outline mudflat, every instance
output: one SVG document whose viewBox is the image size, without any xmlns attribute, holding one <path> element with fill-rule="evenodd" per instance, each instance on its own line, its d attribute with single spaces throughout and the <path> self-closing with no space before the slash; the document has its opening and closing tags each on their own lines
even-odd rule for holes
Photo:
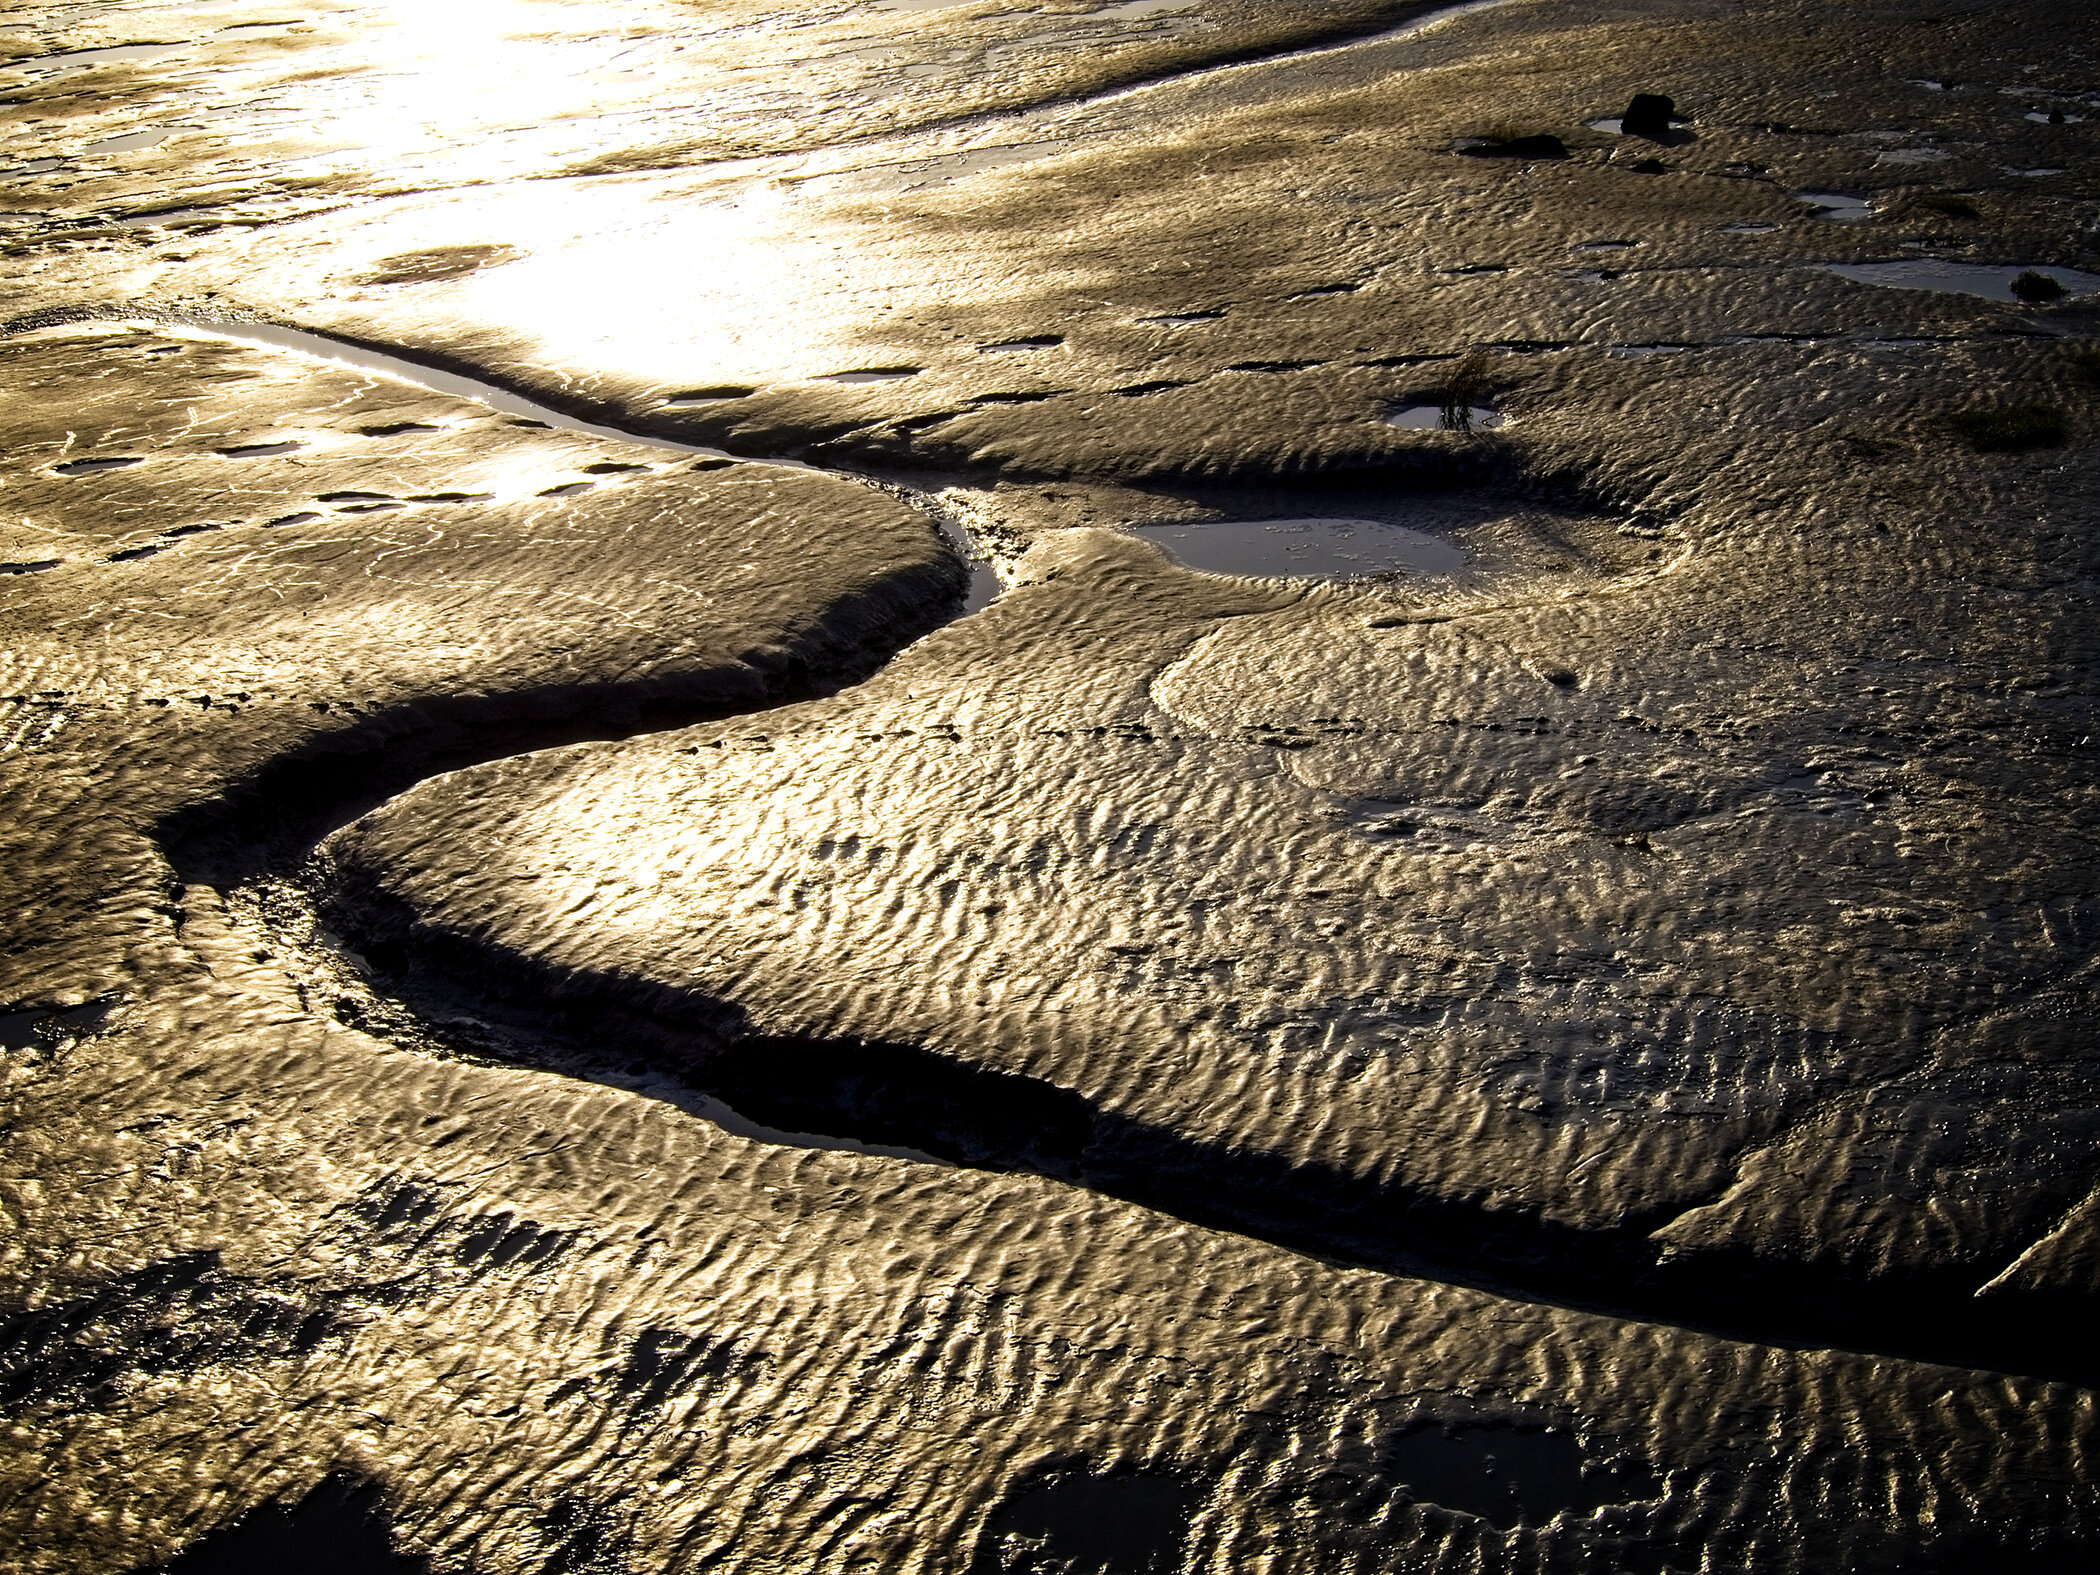
<svg viewBox="0 0 2100 1575">
<path fill-rule="evenodd" d="M 17 8 L 0 27 L 4 739 L 0 755 L 0 1545 L 23 1572 L 1191 1572 L 2083 1570 L 2094 1542 L 2100 1178 L 2095 780 L 2100 381 L 2100 25 L 2057 5 L 1129 0 L 1115 4 L 337 4 L 301 15 L 230 4 Z"/>
</svg>

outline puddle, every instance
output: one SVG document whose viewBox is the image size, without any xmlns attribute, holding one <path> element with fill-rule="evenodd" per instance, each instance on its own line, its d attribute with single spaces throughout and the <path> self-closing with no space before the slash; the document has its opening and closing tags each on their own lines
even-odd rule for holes
<svg viewBox="0 0 2100 1575">
<path fill-rule="evenodd" d="M 1869 200 L 1844 194 L 1807 192 L 1793 193 L 1794 200 L 1818 210 L 1816 217 L 1830 222 L 1857 223 L 1871 221 L 1875 216 Z"/>
<path fill-rule="evenodd" d="M 2043 167 L 2027 168 L 2003 167 L 2006 174 L 2027 178 L 2042 178 L 2066 174 L 2066 169 L 2059 167 Z"/>
<path fill-rule="evenodd" d="M 89 144 L 80 151 L 85 154 L 97 154 L 136 150 L 155 146 L 170 139 L 175 133 L 171 130 L 146 130 L 108 138 Z"/>
<path fill-rule="evenodd" d="M 843 384 L 875 384 L 902 380 L 917 376 L 920 369 L 915 368 L 894 367 L 859 369 L 830 374 L 821 374 L 814 380 Z"/>
<path fill-rule="evenodd" d="M 1034 162 L 1068 150 L 1070 143 L 1059 139 L 1046 139 L 1024 143 L 1000 145 L 922 160 L 912 160 L 896 168 L 901 172 L 918 178 L 905 180 L 896 187 L 900 190 L 915 190 L 930 186 L 948 184 L 974 174 Z"/>
<path fill-rule="evenodd" d="M 652 1074 L 619 1084 L 713 1124 L 734 1135 L 770 1145 L 903 1159 L 948 1169 L 954 1168 L 953 1162 L 924 1151 L 906 1146 L 864 1142 L 855 1138 L 789 1130 L 752 1121 L 721 1100 L 661 1074 Z"/>
<path fill-rule="evenodd" d="M 1564 572 L 1582 551 L 1570 544 L 1609 527 L 1609 521 L 1556 514 L 1487 487 L 1428 482 L 1410 472 L 1366 471 L 1322 479 L 1208 484 L 1185 483 L 1111 505 L 1123 531 L 1156 545 L 1181 565 L 1202 572 L 1266 577 L 1342 579 L 1384 575 L 1461 576 L 1468 582 L 1508 570 Z"/>
<path fill-rule="evenodd" d="M 1623 134 L 1623 117 L 1603 117 L 1583 122 L 1585 126 L 1589 129 L 1614 135 Z"/>
<path fill-rule="evenodd" d="M 1898 148 L 1878 151 L 1875 156 L 1875 164 L 1898 165 L 1915 165 L 1942 161 L 1951 156 L 1945 151 L 1932 148 Z"/>
<path fill-rule="evenodd" d="M 1226 313 L 1222 309 L 1190 313 L 1162 315 L 1139 318 L 1138 322 L 1171 327 L 1181 327 L 1216 321 L 1225 317 Z"/>
<path fill-rule="evenodd" d="M 1183 1568 L 1188 1532 L 1206 1493 L 1202 1485 L 1167 1476 L 1130 1474 L 1113 1476 L 1068 1476 L 1011 1493 L 988 1516 L 967 1575 L 1161 1575 Z"/>
<path fill-rule="evenodd" d="M 187 41 L 172 43 L 140 43 L 64 52 L 19 60 L 0 67 L 0 71 L 23 71 L 36 70 L 67 71 L 105 64 L 152 58 L 189 47 Z"/>
<path fill-rule="evenodd" d="M 1427 575 L 1455 573 L 1467 564 L 1467 553 L 1443 538 L 1387 521 L 1359 518 L 1311 517 L 1303 518 L 1133 525 L 1129 532 L 1160 546 L 1186 567 L 1212 573 L 1299 578 L 1334 578 L 1396 573 Z"/>
<path fill-rule="evenodd" d="M 1570 248 L 1575 251 L 1587 253 L 1614 252 L 1635 248 L 1643 243 L 1635 240 L 1618 240 L 1600 239 L 1574 243 Z"/>
<path fill-rule="evenodd" d="M 137 465 L 144 462 L 142 457 L 111 457 L 85 459 L 63 463 L 53 467 L 53 474 L 69 477 L 90 474 Z"/>
<path fill-rule="evenodd" d="M 1051 349 L 1061 346 L 1064 342 L 1062 336 L 1043 336 L 980 345 L 976 347 L 978 352 L 983 354 L 1018 353 Z"/>
<path fill-rule="evenodd" d="M 2086 117 L 2062 112 L 2053 113 L 2038 111 L 2030 111 L 2023 117 L 2028 121 L 2043 124 L 2081 124 Z"/>
<path fill-rule="evenodd" d="M 1660 1494 L 1663 1484 L 1653 1471 L 1638 1463 L 1593 1464 L 1572 1433 L 1552 1427 L 1463 1422 L 1413 1429 L 1386 1440 L 1378 1464 L 1381 1475 L 1404 1483 L 1414 1499 L 1480 1518 L 1501 1529 L 1543 1526 L 1563 1512 L 1583 1518 L 1606 1504 L 1639 1502 Z"/>
<path fill-rule="evenodd" d="M 722 385 L 711 388 L 691 390 L 669 396 L 662 403 L 664 408 L 695 408 L 730 402 L 750 397 L 757 390 L 746 385 Z"/>
<path fill-rule="evenodd" d="M 48 1048 L 79 1033 L 94 1030 L 108 1013 L 111 1003 L 105 1000 L 72 1007 L 40 1007 L 0 1012 L 0 1047 L 10 1050 Z"/>
<path fill-rule="evenodd" d="M 1446 420 L 1446 412 L 1441 405 L 1417 405 L 1401 409 L 1387 418 L 1387 424 L 1409 430 L 1493 430 L 1504 426 L 1506 419 L 1501 413 L 1489 407 L 1475 406 L 1467 408 L 1464 422 Z"/>
<path fill-rule="evenodd" d="M 300 451 L 307 447 L 304 442 L 288 440 L 284 441 L 245 445 L 217 450 L 220 455 L 231 458 L 273 457 Z"/>
<path fill-rule="evenodd" d="M 2100 275 L 2065 268 L 1966 264 L 1929 259 L 1919 259 L 1877 263 L 1820 265 L 1822 270 L 1859 283 L 1890 287 L 1965 294 L 2008 303 L 2019 300 L 2010 286 L 2020 275 L 2031 272 L 2048 277 L 2061 286 L 2066 296 L 2086 295 L 2100 289 Z"/>
<path fill-rule="evenodd" d="M 208 223 L 215 226 L 228 218 L 226 210 L 194 207 L 158 211 L 119 218 L 116 223 L 133 228 L 159 228 L 190 223 Z"/>
<path fill-rule="evenodd" d="M 152 329 L 186 329 L 217 338 L 285 349 L 329 362 L 379 374 L 442 394 L 473 401 L 497 412 L 547 427 L 588 435 L 609 442 L 656 448 L 728 461 L 737 459 L 721 449 L 650 434 L 625 431 L 572 416 L 532 399 L 469 376 L 437 368 L 401 356 L 344 342 L 311 332 L 270 323 L 221 320 L 172 314 L 163 317 L 132 319 L 137 327 Z M 768 464 L 790 469 L 815 469 L 792 460 L 767 460 Z"/>
<path fill-rule="evenodd" d="M 380 1486 L 337 1475 L 325 1479 L 295 1504 L 271 1503 L 257 1507 L 195 1541 L 165 1563 L 151 1568 L 147 1575 L 252 1575 L 265 1571 L 330 1571 L 345 1575 L 425 1575 L 430 1565 L 425 1559 L 397 1550 Z"/>
<path fill-rule="evenodd" d="M 1718 233 L 1736 235 L 1746 235 L 1774 233 L 1780 228 L 1777 224 L 1765 222 L 1743 222 L 1719 227 Z"/>
</svg>

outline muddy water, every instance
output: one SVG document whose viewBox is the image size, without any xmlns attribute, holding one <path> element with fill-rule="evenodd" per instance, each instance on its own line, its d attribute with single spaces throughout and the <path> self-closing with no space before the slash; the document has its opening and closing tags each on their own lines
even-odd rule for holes
<svg viewBox="0 0 2100 1575">
<path fill-rule="evenodd" d="M 1158 524 L 1133 527 L 1132 533 L 1157 544 L 1186 566 L 1208 572 L 1240 575 L 1327 578 L 1401 574 L 1428 575 L 1455 573 L 1466 566 L 1467 554 L 1451 542 L 1421 530 L 1376 519 L 1314 517 L 1186 524 Z"/>
<path fill-rule="evenodd" d="M 1824 265 L 1824 271 L 1858 283 L 1894 288 L 1965 294 L 2008 303 L 2019 300 L 2011 285 L 2024 273 L 2037 273 L 2058 283 L 2066 297 L 2084 296 L 2100 290 L 2100 276 L 2074 269 L 2026 264 L 1998 265 L 1969 264 L 1931 259 L 1910 259 L 1878 263 Z"/>
</svg>

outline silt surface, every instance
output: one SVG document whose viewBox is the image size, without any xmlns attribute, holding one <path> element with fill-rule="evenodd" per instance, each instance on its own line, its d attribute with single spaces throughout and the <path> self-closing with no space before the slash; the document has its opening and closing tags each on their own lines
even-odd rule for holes
<svg viewBox="0 0 2100 1575">
<path fill-rule="evenodd" d="M 231 4 L 14 7 L 3 14 L 0 748 L 0 1546 L 23 1572 L 1190 1572 L 2080 1570 L 2094 1541 L 2100 1185 L 2093 775 L 2100 367 L 2096 28 L 2065 6 L 1521 1 L 1438 9 L 1368 0 L 823 6 L 365 3 L 274 10 Z M 1675 124 L 1629 136 L 1615 120 L 1637 92 L 1670 94 Z"/>
</svg>

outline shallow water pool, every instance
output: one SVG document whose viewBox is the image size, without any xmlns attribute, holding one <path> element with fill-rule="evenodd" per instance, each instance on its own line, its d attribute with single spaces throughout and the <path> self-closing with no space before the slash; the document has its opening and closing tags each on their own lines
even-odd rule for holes
<svg viewBox="0 0 2100 1575">
<path fill-rule="evenodd" d="M 1467 566 L 1467 554 L 1449 540 L 1401 525 L 1367 518 L 1306 517 L 1258 520 L 1165 523 L 1130 526 L 1131 533 L 1158 545 L 1187 567 L 1211 573 L 1295 577 L 1351 577 L 1390 573 L 1451 574 Z"/>
<path fill-rule="evenodd" d="M 2100 289 L 2100 275 L 2059 267 L 2023 265 L 1980 265 L 1921 258 L 1877 263 L 1821 265 L 1822 270 L 1856 282 L 1888 287 L 1968 294 L 2002 302 L 2017 301 L 2011 282 L 2026 272 L 2040 273 L 2059 284 L 2067 297 L 2085 295 Z"/>
</svg>

